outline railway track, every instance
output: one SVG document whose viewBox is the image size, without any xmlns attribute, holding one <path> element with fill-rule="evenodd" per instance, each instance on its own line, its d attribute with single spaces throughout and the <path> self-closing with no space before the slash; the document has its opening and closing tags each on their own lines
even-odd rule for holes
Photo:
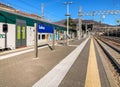
<svg viewBox="0 0 120 87">
<path fill-rule="evenodd" d="M 106 39 L 111 40 L 116 43 L 120 43 L 120 37 L 115 37 L 105 36 L 101 36 Z"/>
<path fill-rule="evenodd" d="M 97 42 L 104 52 L 110 61 L 113 65 L 118 74 L 120 75 L 120 49 L 118 49 L 115 47 L 102 40 L 99 38 L 95 37 L 96 42 Z"/>
<path fill-rule="evenodd" d="M 102 38 L 96 37 L 110 47 L 120 54 L 120 44 L 113 41 L 109 39 Z"/>
</svg>

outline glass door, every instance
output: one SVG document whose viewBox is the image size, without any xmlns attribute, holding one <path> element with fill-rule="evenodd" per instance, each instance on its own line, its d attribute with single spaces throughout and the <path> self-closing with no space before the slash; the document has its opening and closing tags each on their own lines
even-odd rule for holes
<svg viewBox="0 0 120 87">
<path fill-rule="evenodd" d="M 26 26 L 22 25 L 16 25 L 16 48 L 21 47 L 27 46 L 26 45 Z"/>
</svg>

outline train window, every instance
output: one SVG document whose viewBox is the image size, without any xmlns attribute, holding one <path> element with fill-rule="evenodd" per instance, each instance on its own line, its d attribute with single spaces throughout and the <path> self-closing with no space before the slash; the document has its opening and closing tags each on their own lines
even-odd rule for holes
<svg viewBox="0 0 120 87">
<path fill-rule="evenodd" d="M 40 35 L 38 35 L 38 39 L 40 40 Z"/>
<path fill-rule="evenodd" d="M 7 24 L 3 24 L 3 32 L 7 33 L 8 31 L 8 25 Z"/>
<path fill-rule="evenodd" d="M 45 39 L 45 34 L 43 34 L 42 37 L 42 39 Z"/>
</svg>

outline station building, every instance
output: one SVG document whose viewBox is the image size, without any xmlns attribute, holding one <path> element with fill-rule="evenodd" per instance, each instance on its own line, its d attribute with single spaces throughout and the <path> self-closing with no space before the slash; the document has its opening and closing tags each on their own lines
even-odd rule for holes
<svg viewBox="0 0 120 87">
<path fill-rule="evenodd" d="M 40 23 L 47 26 L 53 26 L 54 30 L 55 40 L 60 40 L 62 36 L 66 33 L 66 28 L 65 26 L 51 23 L 44 20 L 40 17 L 36 15 L 32 14 L 28 14 L 20 11 L 18 11 L 13 8 L 0 3 L 0 6 L 2 6 L 2 8 L 0 8 L 0 49 L 8 48 L 10 49 L 14 49 L 23 47 L 32 46 L 34 45 L 34 35 L 35 27 L 35 23 Z M 44 42 L 52 41 L 53 37 L 52 33 L 39 33 L 38 31 L 38 44 Z M 72 35 L 76 32 L 71 30 L 70 32 L 74 33 L 72 34 L 70 35 Z M 6 27 L 8 28 L 6 31 Z"/>
</svg>

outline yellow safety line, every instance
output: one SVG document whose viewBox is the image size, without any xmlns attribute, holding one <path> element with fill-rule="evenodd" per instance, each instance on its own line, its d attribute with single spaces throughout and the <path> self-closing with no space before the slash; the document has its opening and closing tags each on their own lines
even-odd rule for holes
<svg viewBox="0 0 120 87">
<path fill-rule="evenodd" d="M 100 79 L 99 75 L 97 62 L 95 52 L 93 40 L 93 39 L 92 37 L 91 42 L 90 48 L 89 57 L 88 63 L 87 72 L 85 84 L 85 87 L 101 87 Z"/>
</svg>

